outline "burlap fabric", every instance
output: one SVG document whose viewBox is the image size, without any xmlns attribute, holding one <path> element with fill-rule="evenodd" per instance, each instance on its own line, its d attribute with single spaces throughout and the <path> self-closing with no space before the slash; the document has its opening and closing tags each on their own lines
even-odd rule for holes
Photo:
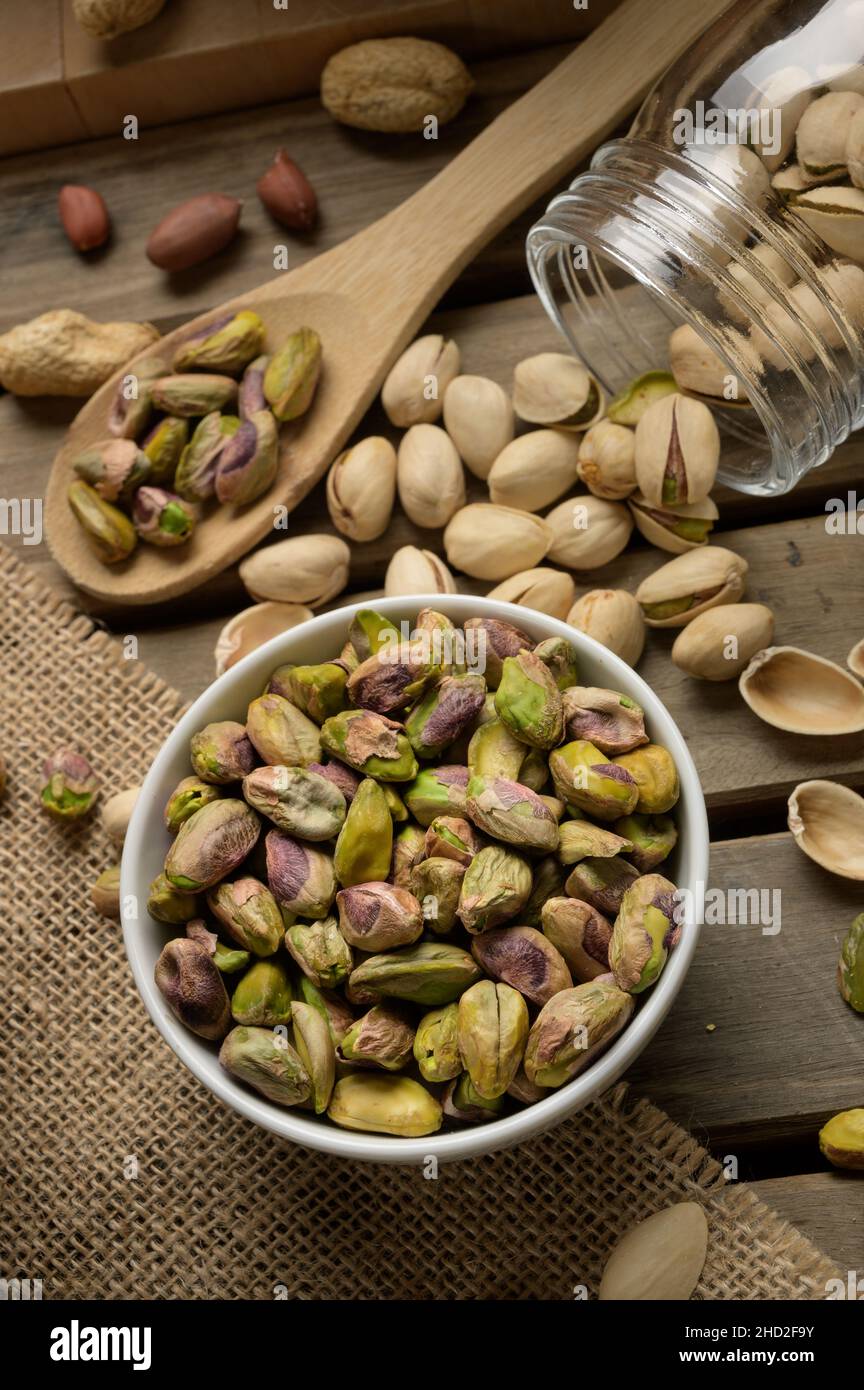
<svg viewBox="0 0 864 1390">
<path fill-rule="evenodd" d="M 769 1211 L 745 1186 L 726 1184 L 720 1168 L 693 1139 L 647 1102 L 634 1102 L 623 1085 L 561 1128 L 517 1150 L 442 1168 L 434 1181 L 417 1169 L 353 1164 L 287 1145 L 221 1106 L 183 1067 L 152 1026 L 132 983 L 119 928 L 89 907 L 89 887 L 114 856 L 98 824 L 60 828 L 37 810 L 41 755 L 70 741 L 90 754 L 107 788 L 138 782 L 180 710 L 179 697 L 136 663 L 124 660 L 119 645 L 30 576 L 8 551 L 0 549 L 0 742 L 10 767 L 8 792 L 0 807 L 0 877 L 4 1003 L 0 1050 L 3 1193 L 0 1277 L 42 1278 L 44 1298 L 393 1298 L 570 1299 L 581 1284 L 594 1296 L 607 1251 L 623 1228 L 674 1201 L 702 1201 L 711 1222 L 709 1256 L 696 1297 L 710 1299 L 819 1298 L 836 1270 L 805 1238 Z"/>
</svg>

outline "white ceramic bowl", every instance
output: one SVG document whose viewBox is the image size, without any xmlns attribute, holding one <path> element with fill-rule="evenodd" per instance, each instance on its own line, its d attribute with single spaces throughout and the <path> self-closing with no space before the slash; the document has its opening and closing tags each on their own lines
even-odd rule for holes
<svg viewBox="0 0 864 1390">
<path fill-rule="evenodd" d="M 420 1163 L 431 1153 L 441 1161 L 465 1158 L 516 1144 L 552 1127 L 608 1089 L 643 1050 L 665 1016 L 681 986 L 697 945 L 699 925 L 688 923 L 656 986 L 643 996 L 631 1022 L 604 1055 L 577 1078 L 533 1105 L 483 1125 L 411 1139 L 348 1131 L 303 1111 L 281 1108 L 236 1081 L 219 1066 L 216 1047 L 195 1036 L 176 1020 L 154 984 L 154 966 L 164 943 L 178 931 L 154 921 L 144 911 L 123 917 L 124 940 L 136 983 L 152 1019 L 176 1054 L 218 1098 L 251 1120 L 289 1140 L 341 1156 L 372 1161 Z M 351 605 L 322 615 L 266 643 L 211 684 L 178 723 L 159 752 L 145 780 L 130 823 L 123 852 L 121 887 L 123 900 L 146 904 L 149 884 L 161 870 L 170 839 L 163 822 L 164 805 L 176 784 L 189 773 L 189 742 L 193 733 L 211 721 L 242 718 L 249 701 L 259 695 L 273 669 L 284 662 L 305 663 L 324 661 L 341 650 L 353 613 L 369 603 Z M 538 640 L 554 636 L 566 637 L 578 648 L 581 683 L 621 690 L 643 706 L 649 737 L 670 749 L 679 771 L 682 792 L 676 811 L 680 840 L 668 864 L 668 876 L 680 887 L 696 893 L 707 877 L 709 845 L 706 812 L 697 773 L 684 739 L 668 712 L 644 681 L 616 655 L 566 624 L 522 607 L 472 596 L 438 595 L 376 600 L 374 607 L 395 621 L 413 618 L 426 605 L 448 614 L 458 625 L 473 614 L 488 614 L 516 624 Z"/>
</svg>

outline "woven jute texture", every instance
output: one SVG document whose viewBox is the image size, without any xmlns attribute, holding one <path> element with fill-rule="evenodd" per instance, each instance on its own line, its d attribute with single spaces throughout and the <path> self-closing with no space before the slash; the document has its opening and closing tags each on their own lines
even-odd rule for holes
<svg viewBox="0 0 864 1390">
<path fill-rule="evenodd" d="M 711 1229 L 708 1260 L 696 1296 L 706 1299 L 819 1298 L 837 1269 L 743 1186 L 726 1184 L 720 1166 L 668 1117 L 621 1086 L 565 1125 L 524 1147 L 463 1164 L 444 1165 L 433 1180 L 420 1169 L 356 1164 L 287 1145 L 221 1106 L 184 1068 L 153 1027 L 133 986 L 118 927 L 89 906 L 89 886 L 114 856 L 97 821 L 77 828 L 59 827 L 37 811 L 40 756 L 71 741 L 91 756 L 105 786 L 117 789 L 139 781 L 181 709 L 178 695 L 123 655 L 120 645 L 34 580 L 8 551 L 0 549 L 0 742 L 10 767 L 8 792 L 0 807 L 0 880 L 4 1005 L 0 1035 L 2 1207 L 0 1222 L 0 1277 L 42 1278 L 44 1298 L 571 1299 L 584 1287 L 594 1297 L 604 1261 L 617 1236 L 632 1223 L 677 1200 L 696 1200 L 705 1206 Z"/>
</svg>

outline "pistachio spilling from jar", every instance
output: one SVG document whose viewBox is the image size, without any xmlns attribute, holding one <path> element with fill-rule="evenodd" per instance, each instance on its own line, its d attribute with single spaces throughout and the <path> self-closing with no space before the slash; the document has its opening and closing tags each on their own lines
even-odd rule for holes
<svg viewBox="0 0 864 1390">
<path fill-rule="evenodd" d="M 345 642 L 328 662 L 279 665 L 243 715 L 207 725 L 190 740 L 191 771 L 169 798 L 164 820 L 174 839 L 147 901 L 155 920 L 186 930 L 162 951 L 155 979 L 174 1015 L 201 1037 L 221 1044 L 220 1061 L 235 1079 L 280 1106 L 299 1106 L 342 1126 L 401 1137 L 434 1134 L 442 1125 L 486 1123 L 570 1080 L 615 1038 L 633 1013 L 635 997 L 655 983 L 680 929 L 673 920 L 674 885 L 654 871 L 674 849 L 678 776 L 668 751 L 651 741 L 642 709 L 619 691 L 580 686 L 575 649 L 561 637 L 538 642 L 512 624 L 480 617 L 467 619 L 460 633 L 443 613 L 423 609 L 409 633 L 370 608 L 356 612 Z M 95 792 L 89 768 L 57 756 L 51 804 L 83 806 Z M 118 911 L 118 874 L 110 870 L 93 892 L 100 911 Z M 485 657 L 467 671 L 446 644 L 459 635 Z"/>
</svg>

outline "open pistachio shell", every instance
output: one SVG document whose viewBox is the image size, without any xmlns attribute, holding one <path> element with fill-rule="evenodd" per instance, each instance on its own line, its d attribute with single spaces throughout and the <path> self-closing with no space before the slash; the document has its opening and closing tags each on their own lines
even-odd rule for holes
<svg viewBox="0 0 864 1390">
<path fill-rule="evenodd" d="M 660 567 L 642 582 L 635 593 L 646 622 L 651 627 L 683 627 L 699 614 L 714 606 L 739 601 L 744 591 L 749 562 L 723 547 L 708 545 L 678 556 Z"/>
<path fill-rule="evenodd" d="M 807 190 L 794 198 L 791 205 L 793 210 L 825 243 L 839 254 L 859 262 L 864 260 L 864 193 L 861 189 L 835 185 Z"/>
<path fill-rule="evenodd" d="M 246 608 L 230 619 L 220 631 L 215 649 L 216 676 L 221 675 L 238 661 L 272 638 L 314 617 L 312 610 L 300 604 L 276 602 L 264 602 Z"/>
<path fill-rule="evenodd" d="M 813 860 L 836 875 L 855 880 L 864 880 L 864 798 L 846 786 L 826 780 L 811 780 L 799 784 L 790 795 L 788 802 L 788 824 L 798 846 Z"/>
<path fill-rule="evenodd" d="M 643 537 L 656 547 L 673 554 L 683 554 L 705 545 L 719 513 L 716 505 L 710 497 L 697 502 L 673 506 L 665 504 L 652 505 L 641 493 L 636 493 L 627 499 L 637 529 Z"/>
<path fill-rule="evenodd" d="M 739 687 L 742 697 L 754 713 L 764 721 L 779 729 L 804 735 L 839 735 L 864 731 L 864 687 L 841 667 L 826 659 L 794 647 L 767 647 L 754 656 L 739 678 Z"/>
</svg>

